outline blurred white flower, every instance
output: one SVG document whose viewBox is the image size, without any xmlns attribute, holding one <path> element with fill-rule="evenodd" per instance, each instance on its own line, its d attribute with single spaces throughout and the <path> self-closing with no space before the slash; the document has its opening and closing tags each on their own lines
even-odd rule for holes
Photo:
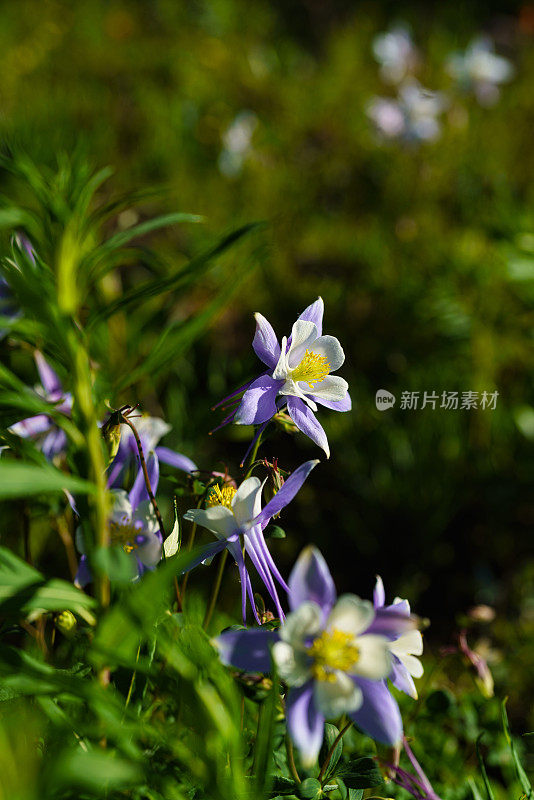
<svg viewBox="0 0 534 800">
<path fill-rule="evenodd" d="M 498 101 L 500 94 L 499 86 L 512 78 L 514 74 L 514 67 L 508 59 L 494 53 L 494 44 L 486 37 L 476 37 L 469 45 L 464 53 L 454 53 L 450 55 L 447 64 L 447 71 L 459 84 L 464 89 L 473 91 L 480 105 L 489 106 L 493 105 Z"/>
<path fill-rule="evenodd" d="M 223 146 L 218 161 L 219 170 L 227 177 L 234 177 L 240 173 L 244 162 L 252 147 L 252 136 L 258 122 L 257 116 L 249 110 L 240 111 L 222 135 Z"/>
<path fill-rule="evenodd" d="M 367 114 L 375 125 L 380 135 L 389 139 L 403 139 L 407 141 L 430 141 L 438 138 L 441 131 L 439 117 L 447 106 L 447 98 L 443 93 L 430 91 L 421 86 L 414 78 L 406 80 L 400 87 L 397 98 L 393 99 L 377 97 L 372 100 L 367 109 Z"/>
<path fill-rule="evenodd" d="M 418 61 L 418 53 L 412 41 L 409 29 L 403 25 L 398 25 L 385 32 L 377 35 L 374 39 L 372 45 L 373 53 L 380 66 L 380 74 L 383 80 L 389 83 L 398 84 L 414 70 Z"/>
</svg>

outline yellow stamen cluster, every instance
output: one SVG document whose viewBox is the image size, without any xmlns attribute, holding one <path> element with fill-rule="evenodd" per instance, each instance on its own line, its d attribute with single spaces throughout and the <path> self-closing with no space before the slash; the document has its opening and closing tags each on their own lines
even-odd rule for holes
<svg viewBox="0 0 534 800">
<path fill-rule="evenodd" d="M 140 533 L 139 529 L 135 527 L 134 523 L 130 521 L 119 522 L 115 521 L 110 521 L 110 538 L 111 544 L 121 546 L 128 554 L 138 547 L 136 540 L 136 536 Z"/>
<path fill-rule="evenodd" d="M 337 630 L 325 631 L 307 648 L 307 653 L 314 661 L 311 669 L 313 676 L 316 680 L 334 682 L 336 669 L 347 673 L 359 659 L 359 649 L 354 643 L 354 635 Z"/>
<path fill-rule="evenodd" d="M 323 380 L 330 372 L 330 366 L 325 357 L 306 349 L 304 357 L 298 366 L 291 371 L 291 376 L 295 382 L 301 381 L 307 383 L 312 390 L 315 385 Z"/>
<path fill-rule="evenodd" d="M 236 493 L 236 489 L 232 485 L 227 485 L 222 488 L 217 484 L 210 492 L 206 501 L 206 506 L 208 508 L 220 505 L 231 509 L 232 505 L 232 501 Z"/>
</svg>

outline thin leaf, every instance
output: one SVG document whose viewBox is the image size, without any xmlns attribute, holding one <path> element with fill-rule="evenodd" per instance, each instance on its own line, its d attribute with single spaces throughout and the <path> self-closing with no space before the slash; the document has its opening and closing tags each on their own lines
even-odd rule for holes
<svg viewBox="0 0 534 800">
<path fill-rule="evenodd" d="M 95 485 L 83 479 L 69 475 L 50 465 L 42 466 L 15 461 L 2 461 L 0 465 L 0 499 L 4 499 L 29 496 L 44 493 L 59 493 L 67 490 L 73 493 L 84 494 L 93 494 L 96 490 Z"/>
</svg>

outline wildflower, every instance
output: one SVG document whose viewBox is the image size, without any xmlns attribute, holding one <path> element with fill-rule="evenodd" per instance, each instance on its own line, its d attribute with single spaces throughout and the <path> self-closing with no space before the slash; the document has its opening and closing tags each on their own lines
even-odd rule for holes
<svg viewBox="0 0 534 800">
<path fill-rule="evenodd" d="M 147 492 L 142 472 L 139 472 L 130 493 L 123 490 L 111 490 L 112 509 L 109 521 L 110 541 L 111 546 L 122 547 L 131 559 L 132 575 L 133 580 L 139 577 L 148 569 L 153 569 L 161 559 L 162 549 L 162 535 Z M 76 535 L 76 544 L 81 555 L 78 571 L 75 580 L 76 585 L 82 587 L 91 581 L 91 577 L 82 529 L 79 528 Z M 155 494 L 158 485 L 159 471 L 157 459 L 152 453 L 147 460 L 147 469 L 152 489 Z"/>
<path fill-rule="evenodd" d="M 254 601 L 250 579 L 244 560 L 242 545 L 263 582 L 275 604 L 279 616 L 282 620 L 284 616 L 273 578 L 287 591 L 287 586 L 272 558 L 264 538 L 263 531 L 270 519 L 281 511 L 295 496 L 318 461 L 308 461 L 294 471 L 280 489 L 262 510 L 261 505 L 261 496 L 265 481 L 261 483 L 257 477 L 249 477 L 236 489 L 227 483 L 222 489 L 217 485 L 209 494 L 206 509 L 189 509 L 183 517 L 208 529 L 219 539 L 215 546 L 209 545 L 202 561 L 227 547 L 238 566 L 242 590 L 242 606 L 243 620 L 246 620 L 246 599 L 248 594 L 255 617 L 259 621 Z"/>
<path fill-rule="evenodd" d="M 398 84 L 417 66 L 418 56 L 408 28 L 402 25 L 398 25 L 386 32 L 378 34 L 374 39 L 372 45 L 374 55 L 380 66 L 381 77 L 388 83 Z"/>
<path fill-rule="evenodd" d="M 20 437 L 32 439 L 48 460 L 51 460 L 65 451 L 67 441 L 66 434 L 48 414 L 40 414 L 22 420 L 11 426 L 9 430 Z M 54 410 L 70 417 L 72 409 L 72 397 L 70 393 L 64 392 L 61 382 L 58 376 L 39 351 L 35 351 L 34 356 L 41 381 L 41 385 L 35 387 L 35 392 L 48 402 L 54 405 Z"/>
<path fill-rule="evenodd" d="M 414 78 L 404 81 L 399 90 L 397 99 L 393 99 L 377 97 L 372 100 L 367 109 L 368 115 L 375 125 L 379 134 L 388 139 L 401 139 L 405 141 L 429 141 L 437 139 L 440 134 L 440 126 L 439 117 L 446 107 L 446 99 L 442 93 L 429 91 L 423 87 Z"/>
<path fill-rule="evenodd" d="M 397 765 L 391 764 L 386 764 L 390 769 L 391 779 L 408 792 L 417 800 L 441 800 L 434 790 L 428 778 L 415 757 L 405 737 L 403 737 L 403 747 L 414 770 L 417 776 L 415 777 Z"/>
<path fill-rule="evenodd" d="M 396 746 L 402 735 L 402 723 L 398 707 L 385 682 L 393 667 L 389 641 L 385 634 L 370 632 L 379 615 L 371 603 L 351 594 L 343 595 L 338 600 L 332 577 L 321 553 L 315 547 L 307 547 L 300 556 L 290 576 L 288 596 L 291 612 L 278 632 L 258 629 L 223 632 L 216 641 L 222 660 L 242 670 L 268 672 L 271 666 L 271 652 L 279 674 L 289 686 L 286 702 L 287 723 L 289 734 L 299 749 L 304 763 L 310 766 L 315 762 L 322 743 L 325 718 L 338 718 L 345 712 L 365 732 L 377 741 Z M 387 629 L 390 622 L 388 613 L 380 623 Z"/>
<path fill-rule="evenodd" d="M 489 38 L 481 36 L 474 39 L 470 43 L 464 53 L 455 53 L 450 56 L 447 63 L 447 70 L 452 77 L 457 80 L 461 88 L 473 91 L 479 103 L 484 106 L 494 106 L 500 96 L 500 85 L 510 80 L 514 74 L 514 68 L 509 60 L 494 53 L 494 45 Z"/>
<path fill-rule="evenodd" d="M 135 425 L 145 456 L 153 451 L 157 460 L 186 472 L 194 472 L 197 468 L 195 463 L 186 456 L 163 446 L 158 446 L 159 441 L 172 427 L 160 418 L 143 415 L 137 420 Z M 138 464 L 138 452 L 134 434 L 128 426 L 121 425 L 121 434 L 117 453 L 109 468 L 108 487 L 119 488 L 122 484 L 125 475 L 131 466 Z"/>
<path fill-rule="evenodd" d="M 423 642 L 421 632 L 413 627 L 407 629 L 406 620 L 410 618 L 410 605 L 408 601 L 400 598 L 395 598 L 392 605 L 385 606 L 385 593 L 382 579 L 377 576 L 374 592 L 374 606 L 377 610 L 379 619 L 389 618 L 391 624 L 387 636 L 390 641 L 389 648 L 392 655 L 392 671 L 389 677 L 396 688 L 417 699 L 418 695 L 413 679 L 421 677 L 423 673 L 423 666 L 417 657 L 423 653 Z M 394 625 L 397 618 L 398 626 Z"/>
<path fill-rule="evenodd" d="M 341 377 L 332 375 L 344 362 L 344 352 L 336 337 L 321 334 L 324 307 L 323 300 L 319 299 L 305 309 L 294 324 L 290 338 L 283 337 L 281 346 L 270 323 L 259 313 L 255 314 L 256 330 L 252 345 L 256 354 L 269 369 L 259 377 L 230 396 L 234 397 L 244 388 L 244 393 L 238 407 L 224 420 L 223 424 L 233 421 L 238 424 L 261 426 L 256 435 L 256 439 L 269 421 L 284 407 L 297 427 L 323 449 L 329 458 L 330 453 L 326 433 L 316 418 L 317 404 L 339 411 L 350 411 L 351 405 L 347 382 Z"/>
</svg>

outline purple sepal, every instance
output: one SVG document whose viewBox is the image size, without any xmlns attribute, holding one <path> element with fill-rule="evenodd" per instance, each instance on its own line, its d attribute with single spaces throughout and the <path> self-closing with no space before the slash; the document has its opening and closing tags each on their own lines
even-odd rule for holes
<svg viewBox="0 0 534 800">
<path fill-rule="evenodd" d="M 328 459 L 330 456 L 330 452 L 327 437 L 325 431 L 317 420 L 314 414 L 304 401 L 297 397 L 291 395 L 287 397 L 287 406 L 288 412 L 296 426 L 306 435 L 320 447 L 323 449 Z"/>
<path fill-rule="evenodd" d="M 346 412 L 352 410 L 352 404 L 351 397 L 348 391 L 345 396 L 342 400 L 337 400 L 333 401 L 311 395 L 311 399 L 313 400 L 318 404 L 330 409 L 342 412 Z"/>
<path fill-rule="evenodd" d="M 43 388 L 45 389 L 46 393 L 51 395 L 56 394 L 62 394 L 63 391 L 61 382 L 58 376 L 46 360 L 40 351 L 35 351 L 34 357 L 37 367 Z"/>
<path fill-rule="evenodd" d="M 374 620 L 365 633 L 381 635 L 391 639 L 396 639 L 404 633 L 417 627 L 416 619 L 408 613 L 403 613 L 402 603 L 391 606 L 377 608 Z M 402 608 L 397 610 L 397 605 Z"/>
<path fill-rule="evenodd" d="M 318 460 L 310 460 L 301 465 L 292 473 L 272 499 L 267 504 L 253 522 L 255 524 L 260 524 L 263 526 L 274 516 L 280 512 L 287 505 L 288 505 L 298 492 L 311 471 L 319 462 Z"/>
<path fill-rule="evenodd" d="M 143 471 L 140 467 L 132 488 L 129 494 L 129 499 L 134 512 L 142 501 L 146 501 L 150 500 L 146 487 Z M 152 490 L 155 496 L 159 480 L 159 463 L 158 458 L 152 450 L 146 459 L 147 472 L 149 477 Z"/>
<path fill-rule="evenodd" d="M 161 462 L 181 470 L 189 473 L 197 470 L 198 469 L 196 465 L 191 459 L 184 455 L 163 446 L 158 446 L 155 450 L 156 455 Z"/>
<path fill-rule="evenodd" d="M 388 689 L 385 681 L 375 681 L 361 678 L 353 677 L 354 682 L 362 691 L 363 702 L 359 709 L 349 715 L 362 731 L 378 742 L 389 745 L 394 745 L 400 742 L 403 730 L 401 717 L 398 705 Z"/>
<path fill-rule="evenodd" d="M 303 763 L 308 767 L 314 764 L 317 759 L 323 739 L 324 731 L 324 718 L 315 707 L 313 695 L 313 682 L 309 681 L 302 686 L 290 689 L 286 700 L 286 710 L 287 728 L 292 740 L 299 749 Z"/>
<path fill-rule="evenodd" d="M 258 358 L 272 370 L 276 367 L 278 361 L 280 356 L 280 346 L 274 330 L 268 320 L 260 314 L 255 314 L 256 324 L 256 329 L 253 341 L 252 346 Z"/>
<path fill-rule="evenodd" d="M 295 611 L 303 602 L 313 601 L 323 609 L 324 617 L 327 617 L 335 603 L 337 595 L 333 580 L 325 560 L 320 551 L 315 546 L 311 545 L 303 550 L 296 563 L 289 578 L 289 587 L 288 598 L 291 611 Z"/>
<path fill-rule="evenodd" d="M 227 547 L 228 543 L 228 539 L 222 539 L 214 542 L 210 543 L 199 549 L 187 564 L 181 571 L 180 574 L 188 572 L 198 566 L 203 562 L 215 556 Z"/>
<path fill-rule="evenodd" d="M 82 588 L 92 581 L 92 577 L 89 569 L 88 560 L 86 555 L 82 555 L 79 560 L 78 569 L 74 580 L 74 584 L 79 587 Z"/>
<path fill-rule="evenodd" d="M 235 422 L 238 424 L 249 425 L 254 425 L 263 423 L 270 419 L 277 413 L 276 398 L 278 392 L 284 381 L 276 380 L 267 374 L 263 374 L 253 382 L 244 394 L 235 415 Z"/>
<path fill-rule="evenodd" d="M 261 629 L 235 630 L 223 632 L 215 641 L 218 650 L 222 661 L 226 664 L 247 672 L 258 672 L 263 673 L 271 671 L 270 647 L 279 639 L 278 632 Z"/>
<path fill-rule="evenodd" d="M 310 305 L 302 312 L 298 318 L 299 320 L 312 322 L 316 325 L 318 338 L 322 335 L 322 329 L 324 309 L 324 302 L 320 296 L 315 302 Z"/>
<path fill-rule="evenodd" d="M 65 449 L 67 444 L 67 438 L 65 432 L 61 429 L 55 426 L 53 426 L 50 431 L 45 437 L 41 445 L 41 450 L 44 456 L 49 460 L 51 460 Z"/>
</svg>

